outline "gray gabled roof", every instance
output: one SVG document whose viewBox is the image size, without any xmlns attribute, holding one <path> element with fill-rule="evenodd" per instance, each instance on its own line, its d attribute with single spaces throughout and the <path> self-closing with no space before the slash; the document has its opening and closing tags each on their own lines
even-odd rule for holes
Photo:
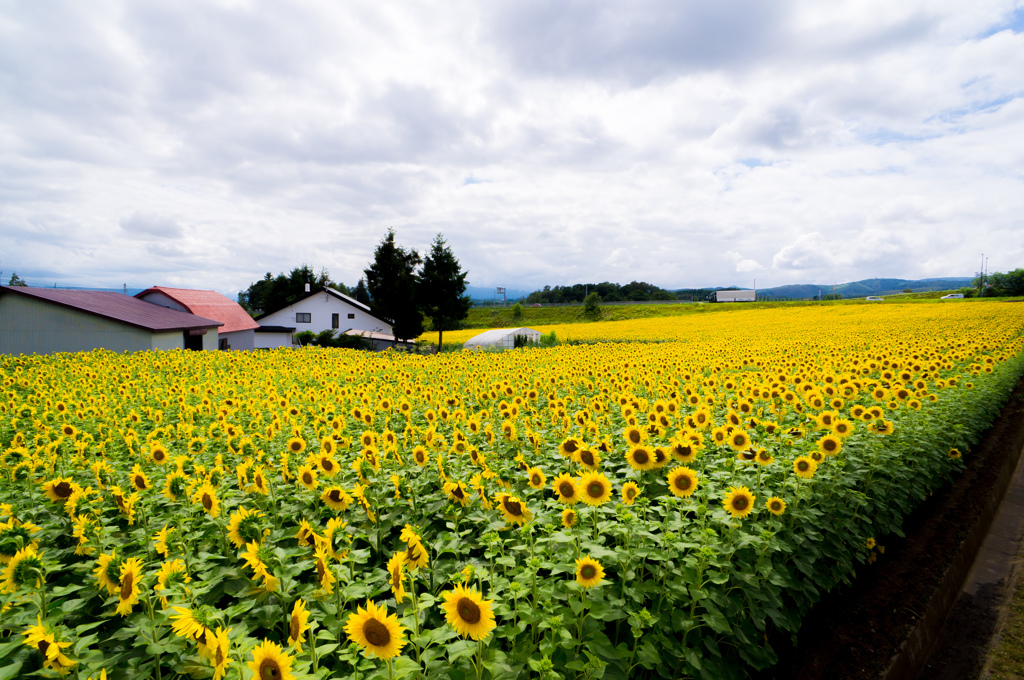
<svg viewBox="0 0 1024 680">
<path fill-rule="evenodd" d="M 104 291 L 38 288 L 15 286 L 0 286 L 0 294 L 16 294 L 35 299 L 153 332 L 214 328 L 224 325 L 220 322 L 153 304 L 121 293 Z"/>
</svg>

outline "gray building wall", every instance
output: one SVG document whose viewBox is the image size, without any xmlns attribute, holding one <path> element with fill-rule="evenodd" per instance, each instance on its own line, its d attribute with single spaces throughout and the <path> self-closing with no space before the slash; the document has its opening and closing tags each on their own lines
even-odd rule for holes
<svg viewBox="0 0 1024 680">
<path fill-rule="evenodd" d="M 13 355 L 22 354 L 49 354 L 60 352 L 88 351 L 98 348 L 121 352 L 147 350 L 153 347 L 150 332 L 86 313 L 15 294 L 0 295 L 0 353 Z M 179 345 L 183 344 L 182 334 L 178 330 Z"/>
<path fill-rule="evenodd" d="M 231 350 L 253 350 L 255 347 L 255 333 L 253 328 L 247 330 L 224 333 L 219 333 L 219 339 L 227 339 Z"/>
<path fill-rule="evenodd" d="M 184 349 L 184 339 L 183 330 L 158 333 L 151 333 L 151 349 L 167 350 L 180 349 Z"/>
</svg>

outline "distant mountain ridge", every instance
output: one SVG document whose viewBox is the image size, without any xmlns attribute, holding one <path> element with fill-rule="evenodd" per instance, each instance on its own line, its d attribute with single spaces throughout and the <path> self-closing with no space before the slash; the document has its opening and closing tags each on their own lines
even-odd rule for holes
<svg viewBox="0 0 1024 680">
<path fill-rule="evenodd" d="M 908 288 L 914 293 L 956 289 L 969 286 L 973 280 L 969 277 L 946 277 L 911 280 L 888 278 L 875 278 L 835 285 L 831 284 L 793 284 L 757 290 L 758 295 L 767 295 L 773 297 L 812 298 L 818 295 L 820 290 L 822 295 L 834 293 L 840 294 L 847 298 L 865 297 L 871 295 L 886 295 L 897 294 Z"/>
</svg>

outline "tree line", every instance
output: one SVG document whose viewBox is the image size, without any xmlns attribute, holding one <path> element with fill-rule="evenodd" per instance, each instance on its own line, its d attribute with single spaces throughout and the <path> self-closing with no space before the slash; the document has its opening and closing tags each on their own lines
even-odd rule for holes
<svg viewBox="0 0 1024 680">
<path fill-rule="evenodd" d="M 965 294 L 969 292 L 973 293 L 980 292 L 980 296 L 987 297 L 1011 297 L 1024 296 L 1024 268 L 1019 268 L 1008 272 L 997 272 L 978 277 L 973 280 L 970 289 L 964 289 Z"/>
<path fill-rule="evenodd" d="M 528 295 L 525 300 L 525 304 L 546 303 L 583 303 L 589 294 L 597 293 L 601 302 L 634 301 L 670 301 L 674 300 L 703 301 L 714 292 L 710 289 L 684 289 L 676 291 L 668 291 L 650 283 L 634 281 L 624 285 L 605 281 L 601 283 L 587 283 L 568 286 L 547 286 Z"/>
<path fill-rule="evenodd" d="M 391 324 L 395 338 L 408 341 L 424 333 L 424 318 L 429 319 L 438 333 L 438 347 L 442 344 L 443 331 L 455 329 L 468 314 L 472 302 L 466 292 L 466 273 L 440 233 L 436 236 L 428 253 L 423 257 L 414 249 L 408 249 L 396 243 L 394 230 L 390 229 L 375 249 L 373 260 L 363 271 L 363 275 L 352 288 L 333 280 L 325 268 L 318 272 L 306 264 L 275 276 L 268 272 L 263 279 L 255 282 L 237 296 L 238 303 L 252 315 L 258 317 L 281 309 L 311 294 L 331 288 L 368 306 L 374 315 Z"/>
</svg>

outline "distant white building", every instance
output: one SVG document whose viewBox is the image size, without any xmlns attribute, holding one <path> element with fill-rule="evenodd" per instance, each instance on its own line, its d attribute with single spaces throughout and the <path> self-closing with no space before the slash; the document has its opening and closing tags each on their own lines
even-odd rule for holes
<svg viewBox="0 0 1024 680">
<path fill-rule="evenodd" d="M 716 292 L 716 302 L 756 302 L 756 290 L 720 290 Z"/>
<path fill-rule="evenodd" d="M 464 349 L 474 349 L 478 346 L 482 349 L 490 349 L 499 348 L 506 349 L 515 348 L 515 337 L 525 337 L 527 342 L 535 343 L 539 342 L 541 333 L 534 329 L 522 327 L 519 328 L 492 329 L 479 334 L 464 343 Z"/>
<path fill-rule="evenodd" d="M 259 316 L 256 320 L 261 327 L 267 328 L 268 333 L 257 329 L 255 336 L 255 348 L 270 348 L 294 345 L 294 333 L 308 330 L 316 334 L 326 330 L 335 330 L 339 334 L 351 331 L 360 331 L 388 336 L 393 336 L 392 326 L 372 313 L 369 307 L 331 288 L 327 288 L 322 291 L 311 293 L 284 308 Z"/>
</svg>

